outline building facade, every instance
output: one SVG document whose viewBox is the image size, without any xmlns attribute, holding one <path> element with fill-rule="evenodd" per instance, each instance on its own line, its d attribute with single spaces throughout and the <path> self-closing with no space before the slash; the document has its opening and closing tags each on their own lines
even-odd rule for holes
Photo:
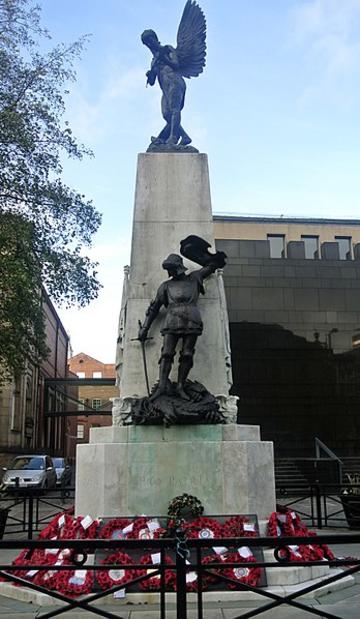
<svg viewBox="0 0 360 619">
<path fill-rule="evenodd" d="M 80 443 L 85 443 L 89 441 L 89 433 L 91 427 L 107 426 L 112 424 L 112 418 L 111 414 L 112 406 L 112 402 L 110 398 L 118 397 L 119 391 L 115 385 L 101 384 L 102 379 L 113 379 L 115 384 L 116 373 L 115 364 L 104 363 L 84 353 L 79 353 L 69 359 L 69 368 L 72 374 L 79 379 L 89 379 L 89 383 L 94 379 L 93 384 L 88 384 L 88 380 L 82 385 L 78 385 L 77 390 L 77 409 L 80 415 L 68 417 L 67 428 L 67 456 L 71 458 L 76 458 L 76 445 Z M 98 415 L 93 414 L 86 416 L 86 410 L 94 409 L 102 413 Z"/>
<path fill-rule="evenodd" d="M 65 444 L 65 425 L 64 418 L 58 417 L 51 419 L 45 416 L 45 411 L 55 407 L 59 410 L 66 410 L 66 387 L 61 389 L 54 388 L 48 392 L 46 385 L 46 380 L 52 378 L 66 378 L 69 338 L 51 301 L 44 288 L 42 294 L 42 303 L 45 320 L 46 344 L 50 352 L 48 358 L 39 364 L 35 363 L 30 355 L 26 360 L 25 371 L 11 383 L 2 386 L 0 394 L 0 461 L 3 466 L 7 465 L 15 455 L 23 453 L 45 452 L 51 455 L 62 455 Z"/>
<path fill-rule="evenodd" d="M 239 422 L 261 424 L 263 439 L 274 440 L 275 452 L 278 456 L 313 455 L 316 435 L 339 455 L 358 455 L 360 447 L 359 419 L 360 391 L 360 221 L 332 220 L 292 220 L 256 218 L 218 218 L 214 220 L 216 247 L 228 253 L 228 263 L 223 272 L 229 315 L 234 383 L 233 392 L 239 396 Z"/>
</svg>

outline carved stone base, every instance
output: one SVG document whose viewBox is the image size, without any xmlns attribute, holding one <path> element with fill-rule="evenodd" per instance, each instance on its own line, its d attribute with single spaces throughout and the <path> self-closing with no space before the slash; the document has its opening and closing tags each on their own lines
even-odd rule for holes
<svg viewBox="0 0 360 619">
<path fill-rule="evenodd" d="M 145 514 L 166 514 L 168 505 L 173 498 L 186 492 L 196 496 L 202 501 L 206 514 L 240 514 L 257 513 L 260 519 L 267 518 L 275 508 L 274 476 L 272 443 L 261 441 L 259 427 L 233 424 L 199 425 L 179 425 L 170 427 L 133 425 L 118 427 L 91 428 L 89 444 L 80 444 L 77 448 L 76 489 L 76 513 L 97 516 L 110 516 Z"/>
<path fill-rule="evenodd" d="M 221 394 L 216 396 L 216 399 L 218 403 L 220 411 L 224 417 L 225 423 L 230 424 L 237 424 L 237 417 L 238 411 L 237 402 L 240 398 L 238 396 Z"/>
</svg>

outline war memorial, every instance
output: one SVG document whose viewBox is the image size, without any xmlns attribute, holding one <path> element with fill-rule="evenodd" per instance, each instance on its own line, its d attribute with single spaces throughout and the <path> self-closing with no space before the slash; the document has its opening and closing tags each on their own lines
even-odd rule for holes
<svg viewBox="0 0 360 619">
<path fill-rule="evenodd" d="M 124 287 L 117 355 L 120 360 L 120 396 L 114 406 L 112 427 L 92 429 L 90 445 L 78 446 L 76 512 L 106 516 L 166 513 L 170 500 L 184 493 L 197 496 L 202 502 L 207 514 L 256 514 L 262 520 L 275 510 L 275 501 L 272 444 L 260 440 L 260 427 L 236 424 L 236 396 L 229 396 L 231 384 L 231 362 L 226 303 L 221 270 L 226 267 L 226 255 L 214 250 L 210 186 L 207 155 L 196 150 L 181 124 L 181 113 L 185 97 L 185 77 L 197 77 L 205 66 L 205 17 L 196 3 L 187 2 L 179 28 L 176 48 L 161 45 L 154 30 L 145 30 L 141 39 L 153 55 L 147 81 L 152 86 L 157 79 L 162 91 L 161 109 L 166 124 L 157 137 L 152 137 L 147 152 L 138 155 L 130 267 Z"/>
<path fill-rule="evenodd" d="M 69 608 L 81 608 L 113 619 L 116 615 L 88 604 L 102 597 L 119 598 L 122 604 L 147 604 L 160 603 L 160 618 L 166 617 L 165 591 L 176 598 L 176 618 L 185 619 L 187 593 L 192 594 L 200 618 L 209 616 L 202 606 L 202 590 L 206 602 L 254 601 L 254 586 L 273 601 L 268 608 L 280 606 L 284 595 L 292 596 L 293 607 L 305 608 L 294 601 L 302 586 L 312 593 L 332 571 L 334 581 L 326 582 L 322 594 L 353 584 L 353 579 L 327 564 L 335 557 L 327 546 L 317 544 L 297 514 L 289 509 L 276 512 L 273 443 L 261 440 L 260 426 L 239 423 L 236 404 L 242 393 L 230 394 L 232 379 L 229 327 L 223 277 L 228 256 L 214 247 L 208 156 L 197 151 L 181 123 L 186 87 L 184 78 L 198 77 L 206 65 L 206 24 L 203 12 L 195 1 L 187 0 L 177 33 L 177 48 L 161 44 L 154 30 L 145 30 L 140 39 L 153 55 L 146 77 L 150 87 L 158 83 L 162 92 L 161 109 L 165 124 L 158 135 L 152 138 L 146 152 L 138 155 L 136 177 L 130 266 L 126 269 L 119 320 L 117 363 L 119 370 L 119 396 L 113 401 L 112 426 L 91 429 L 90 443 L 77 446 L 75 513 L 59 513 L 39 535 L 50 548 L 28 557 L 27 548 L 15 561 L 16 566 L 28 561 L 25 571 L 16 570 L 17 585 L 27 582 L 29 589 L 0 582 L 0 594 L 43 605 L 77 598 Z M 271 569 L 276 564 L 273 548 L 251 545 L 260 534 L 272 537 L 310 536 L 308 544 L 277 547 L 277 558 L 292 561 L 299 565 Z M 41 559 L 49 564 L 49 552 L 56 568 L 44 572 L 32 568 Z M 131 557 L 131 539 L 140 549 Z M 62 608 L 43 614 L 50 617 L 63 612 Z M 191 540 L 200 543 L 190 551 L 186 543 Z M 265 561 L 270 569 L 250 564 Z M 243 616 L 255 616 L 263 611 L 253 610 Z M 45 592 L 55 591 L 55 602 Z"/>
</svg>

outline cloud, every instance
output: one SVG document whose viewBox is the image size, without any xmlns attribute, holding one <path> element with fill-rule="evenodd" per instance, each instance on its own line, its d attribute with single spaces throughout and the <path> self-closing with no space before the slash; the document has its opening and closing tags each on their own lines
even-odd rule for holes
<svg viewBox="0 0 360 619">
<path fill-rule="evenodd" d="M 98 298 L 85 308 L 57 309 L 64 326 L 70 337 L 73 354 L 81 352 L 87 353 L 103 362 L 114 362 L 116 349 L 117 328 L 120 309 L 124 266 L 129 263 L 130 247 L 130 239 L 118 235 L 112 242 L 95 244 L 87 253 L 92 259 L 99 261 L 99 278 L 103 286 Z"/>
<path fill-rule="evenodd" d="M 114 118 L 118 119 L 124 116 L 135 100 L 140 100 L 144 89 L 144 68 L 135 67 L 124 72 L 118 68 L 111 72 L 108 65 L 108 76 L 103 86 L 99 89 L 94 101 L 94 91 L 89 95 L 86 84 L 79 81 L 68 105 L 68 115 L 72 126 L 76 127 L 76 133 L 79 139 L 90 144 L 106 135 L 110 128 L 114 126 Z"/>
<path fill-rule="evenodd" d="M 321 69 L 333 76 L 344 74 L 359 66 L 359 59 L 360 45 L 358 37 L 360 22 L 360 0 L 307 0 L 301 2 L 294 10 L 292 15 L 294 28 L 293 33 L 298 44 L 306 46 L 308 55 L 320 65 Z"/>
</svg>

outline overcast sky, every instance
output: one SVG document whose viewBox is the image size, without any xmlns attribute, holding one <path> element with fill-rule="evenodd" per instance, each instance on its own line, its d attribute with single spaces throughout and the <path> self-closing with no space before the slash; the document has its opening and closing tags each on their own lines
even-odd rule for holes
<svg viewBox="0 0 360 619">
<path fill-rule="evenodd" d="M 183 123 L 200 152 L 207 152 L 209 159 L 213 211 L 229 213 L 360 218 L 360 129 L 360 0 L 212 0 L 199 0 L 207 20 L 207 67 L 199 78 L 188 80 Z M 123 268 L 129 261 L 132 216 L 137 154 L 146 150 L 150 136 L 158 133 L 162 126 L 159 86 L 145 89 L 145 75 L 151 60 L 150 51 L 140 42 L 140 33 L 147 28 L 155 29 L 162 43 L 176 45 L 176 35 L 185 0 L 41 0 L 44 22 L 56 41 L 71 41 L 86 33 L 92 35 L 77 69 L 78 81 L 71 85 L 66 116 L 79 140 L 93 149 L 96 158 L 64 164 L 65 181 L 91 198 L 103 216 L 103 224 L 95 239 L 91 254 L 100 262 L 99 275 L 104 287 L 98 299 L 85 309 L 59 310 L 65 328 L 70 334 L 74 354 L 84 352 L 104 362 L 114 362 Z"/>
</svg>

